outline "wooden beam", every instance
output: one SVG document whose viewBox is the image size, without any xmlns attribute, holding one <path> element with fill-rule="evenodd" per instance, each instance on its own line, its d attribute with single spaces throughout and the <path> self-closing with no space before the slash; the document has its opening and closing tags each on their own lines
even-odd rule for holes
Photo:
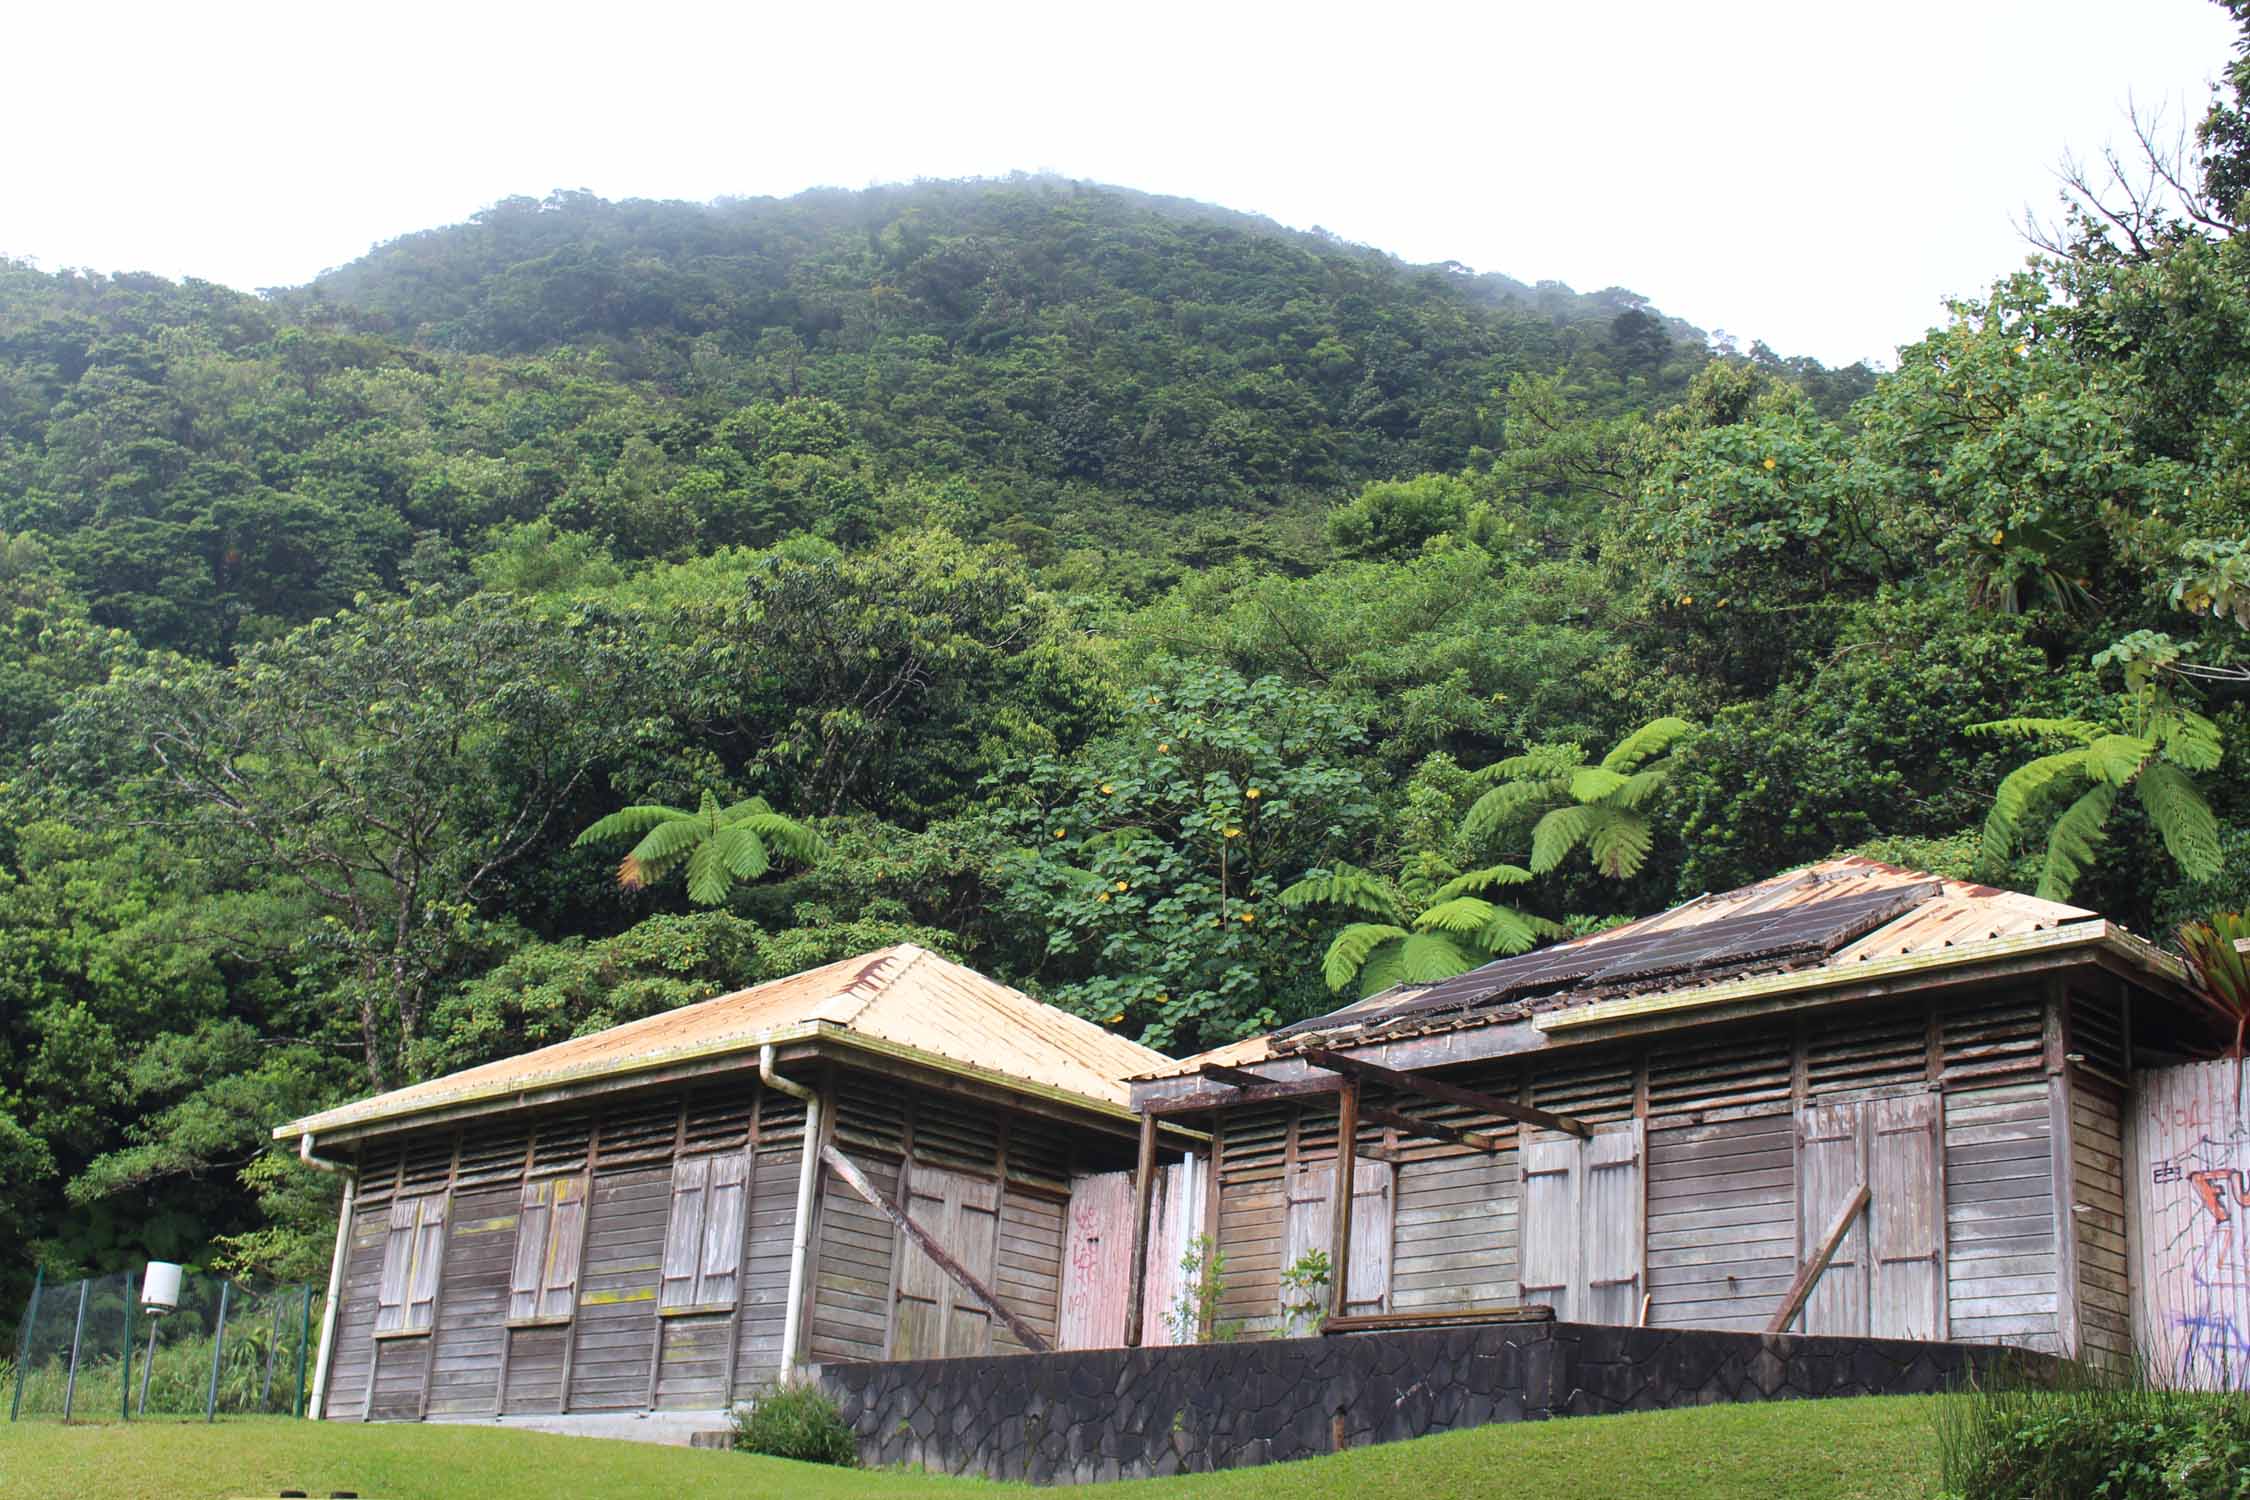
<svg viewBox="0 0 2250 1500">
<path fill-rule="evenodd" d="M 1496 1136 L 1441 1122 L 1422 1120 L 1376 1106 L 1362 1106 L 1360 1112 L 1363 1119 L 1371 1123 L 1388 1126 L 1404 1133 L 1466 1146 L 1486 1152 L 1499 1152 L 1508 1148 L 1508 1143 Z M 1373 1155 L 1371 1150 L 1362 1154 Z"/>
<path fill-rule="evenodd" d="M 896 1227 L 916 1242 L 927 1256 L 1012 1330 L 1029 1351 L 1040 1353 L 1051 1351 L 1044 1337 L 962 1265 L 930 1233 L 899 1206 L 883 1195 L 850 1158 L 825 1141 L 820 1148 L 821 1159 L 857 1194 L 885 1215 Z"/>
<path fill-rule="evenodd" d="M 1216 1082 L 1240 1088 L 1261 1086 L 1273 1081 L 1251 1071 L 1214 1063 L 1206 1063 L 1199 1070 L 1201 1076 Z"/>
<path fill-rule="evenodd" d="M 1157 1158 L 1158 1117 L 1152 1112 L 1142 1115 L 1134 1185 L 1135 1192 L 1131 1258 L 1128 1270 L 1125 1339 L 1127 1348 L 1141 1345 L 1147 1286 L 1147 1259 L 1150 1239 Z"/>
<path fill-rule="evenodd" d="M 1337 1092 L 1341 1083 L 1337 1077 L 1330 1076 L 1281 1082 L 1264 1082 L 1251 1086 L 1210 1089 L 1153 1100 L 1143 1107 L 1143 1114 L 1169 1116 Z"/>
<path fill-rule="evenodd" d="M 1358 1079 L 1346 1075 L 1340 1094 L 1336 1161 L 1332 1176 L 1331 1277 L 1328 1316 L 1342 1316 L 1347 1310 L 1351 1266 L 1350 1257 L 1355 1198 L 1360 1085 Z"/>
<path fill-rule="evenodd" d="M 1814 1254 L 1798 1272 L 1781 1307 L 1767 1325 L 1765 1332 L 1770 1334 L 1783 1333 L 1799 1313 L 1854 1221 L 1867 1206 L 1871 1197 L 1869 1187 L 1863 1181 L 1858 1186 L 1819 1243 Z"/>
<path fill-rule="evenodd" d="M 1309 1048 L 1297 1054 L 1317 1066 L 1355 1078 L 1483 1112 L 1505 1119 L 1587 1138 L 1592 1134 L 1591 1127 L 1577 1118 L 1558 1115 L 1422 1074 L 1397 1070 L 1324 1049 Z"/>
</svg>

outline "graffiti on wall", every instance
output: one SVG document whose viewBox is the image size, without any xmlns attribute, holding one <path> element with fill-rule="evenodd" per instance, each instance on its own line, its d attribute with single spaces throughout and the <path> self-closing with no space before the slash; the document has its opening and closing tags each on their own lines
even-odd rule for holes
<svg viewBox="0 0 2250 1500">
<path fill-rule="evenodd" d="M 2245 1108 L 2241 1072 L 2232 1062 L 2215 1062 L 2143 1073 L 2134 1167 L 2140 1197 L 2136 1325 L 2156 1372 L 2178 1383 L 2201 1388 L 2250 1390 L 2250 1108 Z"/>
</svg>

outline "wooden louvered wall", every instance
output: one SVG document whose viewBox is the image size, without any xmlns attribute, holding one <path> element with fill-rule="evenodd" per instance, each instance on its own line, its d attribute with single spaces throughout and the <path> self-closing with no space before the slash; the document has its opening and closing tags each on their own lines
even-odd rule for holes
<svg viewBox="0 0 2250 1500">
<path fill-rule="evenodd" d="M 901 1088 L 896 1079 L 845 1069 L 833 1075 L 830 1132 L 834 1146 L 859 1165 L 876 1189 L 909 1213 L 1052 1347 L 1060 1335 L 1065 1219 L 1076 1153 L 1073 1131 L 1052 1121 L 958 1096 Z M 942 1350 L 946 1354 L 1013 1352 L 1025 1347 L 1006 1324 L 983 1313 L 980 1304 L 901 1236 L 885 1215 L 824 1171 L 815 1244 L 808 1348 L 815 1360 L 863 1360 Z"/>
<path fill-rule="evenodd" d="M 2124 1027 L 2116 1008 L 2071 1000 L 2072 1046 L 2085 1054 L 2067 1104 L 2053 1029 L 2064 995 L 2029 987 L 1870 1005 L 1689 1037 L 1573 1048 L 1556 1056 L 1444 1069 L 1443 1078 L 1594 1123 L 1603 1194 L 1587 1196 L 1589 1158 L 1535 1132 L 1415 1095 L 1366 1097 L 1403 1113 L 1485 1131 L 1505 1146 L 1494 1152 L 1367 1130 L 1361 1142 L 1397 1165 L 1389 1310 L 1410 1312 L 1549 1298 L 1528 1288 L 1527 1258 L 1536 1254 L 1565 1268 L 1596 1243 L 1608 1259 L 1581 1279 L 1634 1290 L 1593 1299 L 1626 1322 L 1759 1330 L 1777 1311 L 1800 1262 L 1839 1204 L 1805 1196 L 1807 1121 L 1829 1120 L 1842 1195 L 1865 1176 L 1884 1204 L 1853 1227 L 1841 1269 L 1808 1315 L 1816 1332 L 1875 1327 L 1897 1334 L 1998 1340 L 2054 1349 L 2066 1335 L 2060 1300 L 2074 1297 L 2084 1347 L 2097 1352 L 2122 1334 L 2121 1137 L 2101 1081 L 2125 1076 Z M 1228 1279 L 1222 1315 L 1254 1331 L 1278 1325 L 1290 1185 L 1305 1164 L 1333 1158 L 1334 1106 L 1315 1098 L 1242 1110 L 1222 1118 L 1217 1219 Z M 2076 1269 L 2057 1253 L 2057 1107 L 2070 1118 Z M 1524 1151 L 1545 1152 L 1549 1208 L 1573 1222 L 1541 1224 L 1527 1204 Z M 1641 1193 L 1643 1257 L 1621 1256 L 1589 1214 L 1629 1226 L 1634 1205 L 1617 1192 Z M 1642 1149 L 1601 1139 L 1636 1119 L 1645 1127 Z"/>
<path fill-rule="evenodd" d="M 353 1421 L 640 1409 L 653 1405 L 707 1410 L 774 1378 L 778 1364 L 805 1108 L 800 1101 L 765 1091 L 751 1077 L 702 1088 L 627 1095 L 599 1110 L 569 1109 L 483 1119 L 456 1130 L 419 1132 L 364 1147 L 324 1415 Z M 740 1237 L 738 1254 L 713 1241 L 700 1245 L 697 1264 L 727 1268 L 697 1280 L 698 1296 L 720 1287 L 726 1307 L 700 1306 L 679 1319 L 659 1318 L 658 1298 L 677 1160 L 741 1162 L 717 1175 L 748 1196 L 716 1232 L 719 1242 Z M 427 1242 L 441 1248 L 427 1329 L 378 1336 L 376 1320 L 394 1204 L 438 1204 L 408 1216 L 439 1224 Z"/>
</svg>

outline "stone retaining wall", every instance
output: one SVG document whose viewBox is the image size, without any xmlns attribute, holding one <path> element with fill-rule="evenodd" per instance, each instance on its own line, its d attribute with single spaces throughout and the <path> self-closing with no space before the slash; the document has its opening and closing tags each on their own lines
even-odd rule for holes
<svg viewBox="0 0 2250 1500">
<path fill-rule="evenodd" d="M 857 1434 L 863 1462 L 1032 1482 L 1097 1481 L 1264 1464 L 1488 1423 L 1779 1398 L 1931 1393 L 1947 1388 L 1973 1363 L 1980 1369 L 2023 1356 L 1991 1346 L 1695 1330 L 1523 1323 L 1199 1346 L 829 1365 L 818 1375 Z"/>
</svg>

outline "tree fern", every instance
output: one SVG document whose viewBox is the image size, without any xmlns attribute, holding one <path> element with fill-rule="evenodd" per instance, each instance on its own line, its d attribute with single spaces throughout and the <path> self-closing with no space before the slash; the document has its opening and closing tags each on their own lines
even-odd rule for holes
<svg viewBox="0 0 2250 1500">
<path fill-rule="evenodd" d="M 688 898 L 699 905 L 719 905 L 727 899 L 736 880 L 755 880 L 770 871 L 776 855 L 806 865 L 820 858 L 822 845 L 811 828 L 773 811 L 764 798 L 751 797 L 722 808 L 708 789 L 694 812 L 658 805 L 631 805 L 599 819 L 576 837 L 574 848 L 638 834 L 642 836 L 620 861 L 617 881 L 628 890 L 650 885 L 684 866 Z"/>
<path fill-rule="evenodd" d="M 1369 967 L 1378 950 L 1401 943 L 1411 935 L 1406 928 L 1385 924 L 1353 923 L 1345 927 L 1331 943 L 1323 960 L 1323 977 L 1332 991 L 1342 991 L 1351 985 L 1353 979 Z"/>
<path fill-rule="evenodd" d="M 1540 810 L 1530 836 L 1529 871 L 1540 875 L 1556 868 L 1584 846 L 1599 873 L 1624 880 L 1641 871 L 1655 844 L 1655 830 L 1645 811 L 1664 784 L 1673 764 L 1671 754 L 1695 729 L 1685 720 L 1667 717 L 1650 721 L 1624 738 L 1597 763 L 1588 764 L 1582 747 L 1573 741 L 1539 745 L 1473 773 L 1479 782 L 1497 782 L 1472 804 L 1461 826 L 1462 839 L 1473 845 L 1488 844 L 1521 816 Z"/>
<path fill-rule="evenodd" d="M 2166 695 L 2144 674 L 2121 703 L 2131 729 L 2070 718 L 2010 718 L 1968 726 L 1970 734 L 2071 742 L 2072 748 L 2038 756 L 2013 770 L 1999 784 L 1984 824 L 1981 855 L 1986 870 L 1996 876 L 2047 811 L 2068 799 L 2049 826 L 2038 895 L 2063 901 L 2100 854 L 2120 794 L 2130 788 L 2175 863 L 2192 878 L 2209 879 L 2219 874 L 2223 861 L 2218 821 L 2192 773 L 2217 767 L 2223 750 L 2217 725 Z"/>
<path fill-rule="evenodd" d="M 1280 903 L 1294 909 L 1326 905 L 1388 918 L 1379 922 L 1356 921 L 1345 926 L 1332 940 L 1323 958 L 1323 978 L 1334 992 L 1355 989 L 1362 997 L 1401 983 L 1427 983 L 1480 966 L 1492 958 L 1527 951 L 1542 938 L 1562 935 L 1560 926 L 1474 893 L 1529 881 L 1532 872 L 1505 863 L 1459 873 L 1434 851 L 1420 851 L 1405 860 L 1408 879 L 1395 883 L 1365 869 L 1345 864 L 1312 871 L 1279 893 Z"/>
</svg>

